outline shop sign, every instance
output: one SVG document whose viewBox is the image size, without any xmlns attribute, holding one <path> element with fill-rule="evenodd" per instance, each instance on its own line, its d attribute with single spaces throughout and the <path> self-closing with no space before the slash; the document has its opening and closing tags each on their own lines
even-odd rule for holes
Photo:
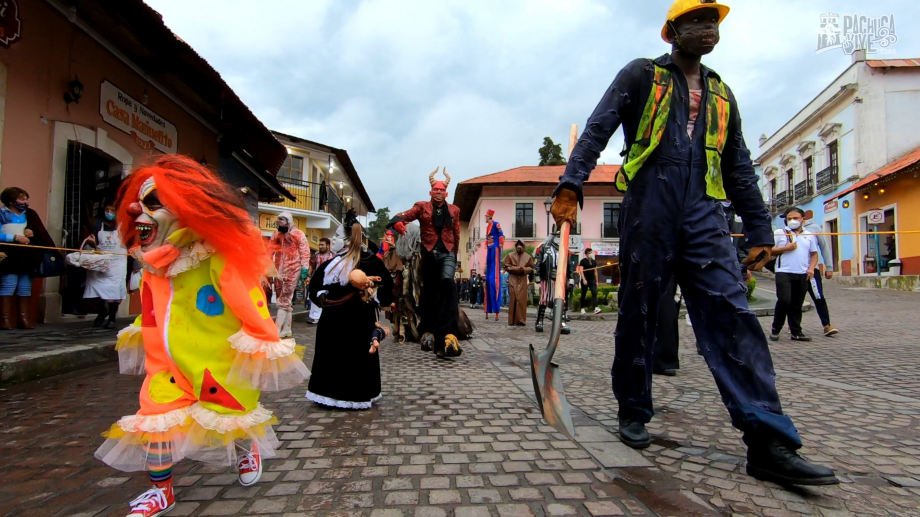
<svg viewBox="0 0 920 517">
<path fill-rule="evenodd" d="M 880 209 L 873 209 L 868 211 L 867 218 L 868 224 L 883 224 L 885 220 L 884 210 Z"/>
<path fill-rule="evenodd" d="M 17 0 L 0 0 L 0 46 L 7 48 L 13 43 L 19 40 L 21 35 L 21 21 L 19 17 L 19 8 Z"/>
<path fill-rule="evenodd" d="M 619 246 L 616 244 L 605 244 L 603 245 L 597 245 L 593 246 L 593 249 L 595 256 L 619 256 Z"/>
<path fill-rule="evenodd" d="M 835 198 L 835 200 L 828 202 L 824 204 L 824 211 L 825 213 L 829 213 L 837 210 L 838 208 L 838 202 Z"/>
<path fill-rule="evenodd" d="M 581 252 L 583 248 L 583 243 L 581 235 L 571 235 L 570 233 L 569 240 L 569 248 L 570 252 Z"/>
<path fill-rule="evenodd" d="M 156 149 L 165 153 L 174 153 L 178 152 L 177 139 L 177 130 L 174 125 L 160 116 L 107 81 L 103 81 L 100 88 L 100 113 L 106 122 L 126 133 L 133 136 L 137 145 L 146 150 Z"/>
</svg>

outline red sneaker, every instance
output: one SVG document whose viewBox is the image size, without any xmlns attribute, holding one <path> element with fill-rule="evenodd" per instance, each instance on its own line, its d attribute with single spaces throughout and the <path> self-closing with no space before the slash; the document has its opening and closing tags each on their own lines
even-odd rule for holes
<svg viewBox="0 0 920 517">
<path fill-rule="evenodd" d="M 251 486 L 258 482 L 262 473 L 262 466 L 261 457 L 258 452 L 254 451 L 241 456 L 238 462 L 238 477 L 239 481 L 242 486 Z"/>
<path fill-rule="evenodd" d="M 161 487 L 155 486 L 142 494 L 130 503 L 130 512 L 126 517 L 157 517 L 165 514 L 175 507 L 175 499 L 172 484 L 170 483 Z"/>
</svg>

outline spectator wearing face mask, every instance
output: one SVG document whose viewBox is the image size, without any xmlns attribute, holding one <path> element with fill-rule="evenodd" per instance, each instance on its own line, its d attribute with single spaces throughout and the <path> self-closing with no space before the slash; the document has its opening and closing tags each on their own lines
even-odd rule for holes
<svg viewBox="0 0 920 517">
<path fill-rule="evenodd" d="M 298 284 L 305 281 L 309 273 L 310 257 L 310 249 L 305 234 L 293 225 L 294 219 L 290 212 L 285 211 L 278 215 L 276 221 L 277 231 L 272 235 L 270 249 L 273 255 L 273 262 L 277 272 L 274 284 L 277 307 L 276 324 L 281 338 L 293 337 L 292 328 L 293 307 L 292 303 L 294 292 Z"/>
<path fill-rule="evenodd" d="M 37 213 L 29 207 L 29 193 L 18 187 L 9 187 L 0 192 L 0 255 L 3 259 L 0 263 L 0 330 L 10 330 L 17 327 L 27 329 L 35 328 L 32 300 L 32 273 L 42 261 L 42 250 L 32 249 L 23 246 L 55 246 Z"/>
<path fill-rule="evenodd" d="M 97 316 L 93 323 L 94 327 L 114 328 L 119 305 L 127 296 L 126 282 L 127 272 L 127 252 L 118 234 L 115 220 L 116 210 L 114 205 L 108 204 L 105 208 L 103 218 L 97 225 L 94 233 L 87 237 L 86 242 L 93 248 L 99 251 L 110 253 L 105 256 L 106 268 L 99 270 L 89 269 L 87 273 L 86 282 L 83 298 L 96 300 L 97 310 Z"/>
<path fill-rule="evenodd" d="M 802 315 L 802 306 L 811 280 L 814 276 L 818 261 L 818 251 L 817 236 L 805 229 L 803 223 L 804 211 L 797 207 L 791 207 L 784 213 L 785 227 L 774 232 L 775 245 L 771 252 L 776 257 L 775 276 L 777 299 L 770 339 L 777 342 L 787 317 L 792 341 L 812 341 L 802 331 L 801 325 Z"/>
</svg>

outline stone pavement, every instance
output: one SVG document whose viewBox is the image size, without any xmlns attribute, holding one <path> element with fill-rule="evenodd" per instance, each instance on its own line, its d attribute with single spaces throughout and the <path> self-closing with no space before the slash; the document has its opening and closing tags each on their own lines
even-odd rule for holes
<svg viewBox="0 0 920 517">
<path fill-rule="evenodd" d="M 844 482 L 841 486 L 788 490 L 744 475 L 744 452 L 738 432 L 731 428 L 707 367 L 695 353 L 691 329 L 681 323 L 682 368 L 676 377 L 655 379 L 657 416 L 649 426 L 654 442 L 647 451 L 635 452 L 616 441 L 616 404 L 610 391 L 609 367 L 612 354 L 612 321 L 575 321 L 557 356 L 570 402 L 576 406 L 577 440 L 570 440 L 542 423 L 532 398 L 527 343 L 543 346 L 548 335 L 473 318 L 478 330 L 457 361 L 439 361 L 412 346 L 387 342 L 382 350 L 384 398 L 376 408 L 363 412 L 326 410 L 303 401 L 303 388 L 263 397 L 281 419 L 282 458 L 267 461 L 262 482 L 251 488 L 238 487 L 230 470 L 183 462 L 177 470 L 179 506 L 169 515 L 632 515 L 695 515 L 730 514 L 779 515 L 920 515 L 920 377 L 920 332 L 914 324 L 920 303 L 918 293 L 847 289 L 831 283 L 827 289 L 832 315 L 842 334 L 835 338 L 816 337 L 813 343 L 792 343 L 787 336 L 772 346 L 783 403 L 804 436 L 806 457 L 833 465 Z M 145 488 L 144 475 L 115 472 L 94 460 L 91 454 L 101 441 L 98 434 L 119 416 L 133 411 L 140 378 L 117 375 L 114 363 L 0 389 L 0 442 L 10 462 L 0 489 L 0 515 L 123 515 L 124 503 Z M 298 340 L 310 345 L 315 327 L 296 323 Z M 805 316 L 806 332 L 818 336 L 818 318 L 812 312 Z"/>
</svg>

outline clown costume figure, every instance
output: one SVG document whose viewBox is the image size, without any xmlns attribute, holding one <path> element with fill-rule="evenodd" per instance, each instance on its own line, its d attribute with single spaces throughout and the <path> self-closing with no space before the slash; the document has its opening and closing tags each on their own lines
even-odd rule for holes
<svg viewBox="0 0 920 517">
<path fill-rule="evenodd" d="M 117 344 L 121 372 L 146 375 L 139 394 L 140 406 L 138 413 L 121 418 L 103 435 L 107 438 L 94 455 L 103 462 L 122 471 L 147 471 L 153 486 L 130 503 L 129 517 L 161 516 L 174 506 L 172 466 L 184 458 L 238 467 L 239 482 L 246 487 L 259 481 L 263 458 L 274 456 L 279 443 L 271 427 L 277 420 L 259 402 L 260 390 L 278 390 L 301 384 L 310 373 L 295 352 L 294 340 L 280 340 L 261 286 L 262 275 L 269 269 L 269 260 L 258 230 L 251 222 L 239 195 L 205 168 L 185 156 L 167 155 L 129 175 L 119 190 L 117 221 L 123 243 L 143 265 L 141 288 L 141 314 L 132 325 L 119 332 Z"/>
</svg>

